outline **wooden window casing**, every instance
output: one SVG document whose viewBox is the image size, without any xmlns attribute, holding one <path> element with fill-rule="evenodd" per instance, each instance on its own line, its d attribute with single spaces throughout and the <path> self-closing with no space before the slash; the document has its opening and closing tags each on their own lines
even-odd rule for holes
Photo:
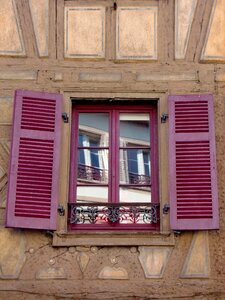
<svg viewBox="0 0 225 300">
<path fill-rule="evenodd" d="M 169 199 L 168 182 L 168 122 L 161 124 L 161 115 L 168 112 L 168 98 L 166 94 L 161 94 L 141 92 L 101 92 L 91 91 L 87 92 L 75 91 L 67 92 L 63 91 L 63 112 L 67 112 L 69 119 L 69 123 L 62 122 L 61 156 L 60 167 L 59 204 L 65 208 L 65 215 L 58 215 L 57 225 L 57 230 L 53 234 L 53 246 L 75 246 L 79 245 L 113 246 L 118 245 L 122 246 L 161 245 L 173 246 L 175 243 L 174 235 L 170 228 L 169 213 L 164 215 L 162 209 L 164 205 L 168 204 Z M 149 105 L 153 104 L 157 106 L 157 113 L 156 118 L 157 122 L 158 154 L 158 168 L 159 174 L 158 178 L 159 182 L 158 187 L 160 206 L 160 229 L 156 231 L 151 231 L 145 230 L 141 231 L 137 230 L 116 230 L 112 231 L 110 228 L 107 230 L 68 230 L 68 209 L 69 189 L 70 167 L 71 160 L 70 157 L 71 150 L 72 110 L 73 103 L 84 104 L 88 102 L 93 105 L 99 101 L 103 103 L 108 103 L 108 99 L 118 99 L 129 104 L 133 102 L 142 103 Z M 94 133 L 101 135 L 101 130 Z"/>
</svg>

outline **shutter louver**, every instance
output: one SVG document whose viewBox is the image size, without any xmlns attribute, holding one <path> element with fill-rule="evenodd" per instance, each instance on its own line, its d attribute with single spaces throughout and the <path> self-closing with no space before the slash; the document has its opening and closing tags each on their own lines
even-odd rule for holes
<svg viewBox="0 0 225 300">
<path fill-rule="evenodd" d="M 215 138 L 213 108 L 213 99 L 212 95 L 203 95 L 178 95 L 169 97 L 169 135 L 170 179 L 170 198 L 171 208 L 170 212 L 171 222 L 171 228 L 176 230 L 211 229 L 216 229 L 219 227 L 218 220 L 218 207 L 217 188 L 216 171 Z"/>
<path fill-rule="evenodd" d="M 7 203 L 7 212 L 6 227 L 12 227 L 56 230 L 56 219 L 58 196 L 58 187 L 60 144 L 61 110 L 62 95 L 56 94 L 44 93 L 20 90 L 16 90 L 14 104 L 14 114 L 13 131 L 11 151 L 11 157 L 9 177 L 9 183 Z"/>
</svg>

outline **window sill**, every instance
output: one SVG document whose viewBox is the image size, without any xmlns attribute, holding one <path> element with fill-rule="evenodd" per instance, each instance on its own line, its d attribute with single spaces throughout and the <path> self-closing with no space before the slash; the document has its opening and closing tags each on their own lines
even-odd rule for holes
<svg viewBox="0 0 225 300">
<path fill-rule="evenodd" d="M 82 232 L 77 231 L 76 233 L 72 232 L 72 233 L 55 232 L 53 238 L 53 246 L 62 246 L 60 247 L 67 246 L 171 246 L 175 245 L 175 241 L 174 234 L 170 233 L 138 232 L 109 232 L 111 231 L 105 232 L 98 232 L 92 233 Z"/>
</svg>

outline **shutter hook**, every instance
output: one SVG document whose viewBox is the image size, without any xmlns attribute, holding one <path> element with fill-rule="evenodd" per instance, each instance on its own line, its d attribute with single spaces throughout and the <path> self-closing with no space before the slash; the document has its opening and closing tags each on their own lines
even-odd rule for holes
<svg viewBox="0 0 225 300">
<path fill-rule="evenodd" d="M 62 113 L 62 118 L 64 122 L 64 123 L 68 123 L 69 122 L 69 118 L 67 113 L 65 112 Z"/>
<path fill-rule="evenodd" d="M 166 122 L 168 118 L 169 117 L 167 113 L 162 113 L 161 118 L 161 123 L 166 123 Z"/>
<path fill-rule="evenodd" d="M 63 205 L 61 204 L 59 204 L 58 207 L 57 212 L 58 210 L 58 214 L 61 216 L 64 216 L 65 214 L 65 209 Z"/>
<path fill-rule="evenodd" d="M 163 214 L 168 214 L 170 207 L 170 205 L 168 203 L 164 205 L 163 208 Z"/>
</svg>

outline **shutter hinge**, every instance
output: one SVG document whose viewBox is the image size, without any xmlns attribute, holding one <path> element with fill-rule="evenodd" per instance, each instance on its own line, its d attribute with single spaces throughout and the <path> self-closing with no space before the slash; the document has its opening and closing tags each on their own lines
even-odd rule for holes
<svg viewBox="0 0 225 300">
<path fill-rule="evenodd" d="M 161 118 L 161 123 L 166 123 L 166 122 L 168 118 L 169 117 L 167 113 L 162 113 Z"/>
<path fill-rule="evenodd" d="M 163 207 L 163 214 L 168 214 L 170 207 L 170 206 L 167 202 Z"/>
<path fill-rule="evenodd" d="M 65 209 L 63 205 L 61 204 L 59 204 L 58 207 L 57 212 L 58 210 L 58 214 L 61 216 L 64 216 L 65 214 Z"/>
<path fill-rule="evenodd" d="M 62 113 L 62 118 L 64 123 L 68 123 L 69 122 L 69 118 L 67 113 L 65 112 Z"/>
</svg>

